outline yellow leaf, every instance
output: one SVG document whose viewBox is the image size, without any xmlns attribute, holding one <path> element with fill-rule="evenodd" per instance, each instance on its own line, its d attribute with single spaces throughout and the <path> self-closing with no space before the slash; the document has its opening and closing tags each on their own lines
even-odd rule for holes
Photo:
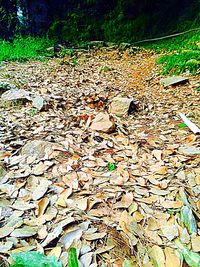
<svg viewBox="0 0 200 267">
<path fill-rule="evenodd" d="M 166 267 L 181 267 L 182 265 L 181 257 L 180 256 L 176 250 L 168 247 L 167 246 L 164 250 L 166 259 Z"/>
<path fill-rule="evenodd" d="M 60 257 L 62 251 L 61 247 L 56 247 L 52 249 L 48 255 L 49 256 L 54 256 L 58 258 Z"/>
<path fill-rule="evenodd" d="M 165 200 L 162 204 L 163 207 L 167 209 L 180 208 L 183 206 L 183 202 L 181 201 L 169 201 Z"/>
<path fill-rule="evenodd" d="M 125 209 L 121 214 L 120 220 L 119 221 L 119 225 L 121 229 L 122 229 L 124 233 L 128 234 L 129 232 L 127 228 L 127 227 L 129 220 L 129 215 L 127 211 Z"/>
<path fill-rule="evenodd" d="M 137 222 L 139 222 L 144 219 L 144 216 L 139 212 L 137 211 L 133 213 L 132 218 Z"/>
<path fill-rule="evenodd" d="M 159 246 L 155 245 L 154 245 L 150 251 L 150 256 L 154 265 L 154 267 L 166 267 L 165 262 L 165 256 L 163 251 Z"/>
<path fill-rule="evenodd" d="M 195 236 L 197 237 L 192 237 L 191 241 L 192 243 L 192 250 L 195 252 L 200 252 L 200 236 Z"/>
</svg>

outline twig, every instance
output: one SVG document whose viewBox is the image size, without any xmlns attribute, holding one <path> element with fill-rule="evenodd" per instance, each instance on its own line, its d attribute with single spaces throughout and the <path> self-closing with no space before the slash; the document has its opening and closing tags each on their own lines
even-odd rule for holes
<svg viewBox="0 0 200 267">
<path fill-rule="evenodd" d="M 180 116 L 183 121 L 190 129 L 194 134 L 200 133 L 200 129 L 192 122 L 184 115 L 186 114 L 180 113 L 179 114 Z"/>
</svg>

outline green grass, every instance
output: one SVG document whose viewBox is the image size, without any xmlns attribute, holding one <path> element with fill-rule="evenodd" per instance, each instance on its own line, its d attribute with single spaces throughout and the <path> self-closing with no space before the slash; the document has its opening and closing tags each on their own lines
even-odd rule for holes
<svg viewBox="0 0 200 267">
<path fill-rule="evenodd" d="M 159 53 L 164 53 L 156 62 L 163 65 L 162 71 L 164 75 L 173 74 L 179 74 L 188 71 L 192 74 L 195 75 L 198 70 L 199 70 L 200 66 L 200 30 L 195 32 L 172 38 L 160 41 L 153 42 L 149 44 L 145 44 L 144 47 L 152 49 Z"/>
<path fill-rule="evenodd" d="M 0 61 L 24 61 L 32 59 L 41 59 L 41 60 L 50 55 L 47 51 L 47 48 L 53 46 L 53 41 L 48 39 L 49 38 L 41 37 L 33 37 L 29 36 L 23 37 L 19 36 L 14 38 L 12 42 L 1 40 L 0 41 Z"/>
</svg>

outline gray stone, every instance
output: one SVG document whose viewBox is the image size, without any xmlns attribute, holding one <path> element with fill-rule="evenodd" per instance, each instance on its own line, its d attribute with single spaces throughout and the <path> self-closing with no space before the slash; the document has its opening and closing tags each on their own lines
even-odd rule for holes
<svg viewBox="0 0 200 267">
<path fill-rule="evenodd" d="M 7 91 L 2 94 L 1 99 L 5 101 L 9 101 L 20 100 L 24 99 L 29 100 L 31 99 L 30 96 L 29 92 L 26 91 L 22 89 L 11 89 Z"/>
<path fill-rule="evenodd" d="M 194 155 L 200 155 L 200 148 L 189 146 L 183 146 L 179 148 L 179 152 L 185 155 L 193 156 Z"/>
<path fill-rule="evenodd" d="M 173 77 L 164 78 L 159 81 L 165 86 L 168 86 L 182 84 L 188 82 L 189 79 L 185 77 L 179 76 L 171 76 Z"/>
<path fill-rule="evenodd" d="M 25 156 L 36 157 L 38 161 L 39 160 L 44 159 L 46 156 L 48 159 L 48 155 L 52 153 L 53 151 L 52 145 L 54 144 L 49 142 L 40 140 L 32 140 L 34 141 L 30 141 L 22 148 L 21 153 L 21 154 Z"/>
<path fill-rule="evenodd" d="M 41 110 L 43 108 L 45 101 L 45 99 L 44 98 L 40 96 L 36 96 L 36 97 L 32 99 L 32 103 L 34 107 L 35 107 L 39 110 Z"/>
<path fill-rule="evenodd" d="M 133 103 L 133 99 L 132 98 L 122 97 L 115 97 L 114 99 L 113 97 L 112 103 L 111 103 L 109 108 L 109 112 L 118 116 L 123 116 L 128 114 L 129 112 L 129 108 L 130 110 L 131 103 Z"/>
</svg>

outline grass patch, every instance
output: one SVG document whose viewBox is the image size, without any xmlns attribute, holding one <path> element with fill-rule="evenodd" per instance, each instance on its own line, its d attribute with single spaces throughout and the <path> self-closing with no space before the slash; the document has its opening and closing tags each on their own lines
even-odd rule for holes
<svg viewBox="0 0 200 267">
<path fill-rule="evenodd" d="M 179 74 L 188 71 L 195 76 L 200 67 L 200 30 L 195 32 L 187 34 L 173 38 L 155 42 L 150 44 L 144 45 L 144 47 L 148 48 L 153 49 L 159 53 L 164 53 L 164 55 L 160 57 L 156 62 L 163 65 L 162 71 L 164 75 L 171 74 Z"/>
<path fill-rule="evenodd" d="M 28 36 L 24 37 L 18 36 L 13 39 L 13 41 L 8 41 L 0 40 L 0 61 L 24 61 L 32 59 L 43 59 L 47 57 L 52 55 L 47 51 L 47 48 L 53 46 L 54 42 L 45 37 L 34 37 Z"/>
</svg>

